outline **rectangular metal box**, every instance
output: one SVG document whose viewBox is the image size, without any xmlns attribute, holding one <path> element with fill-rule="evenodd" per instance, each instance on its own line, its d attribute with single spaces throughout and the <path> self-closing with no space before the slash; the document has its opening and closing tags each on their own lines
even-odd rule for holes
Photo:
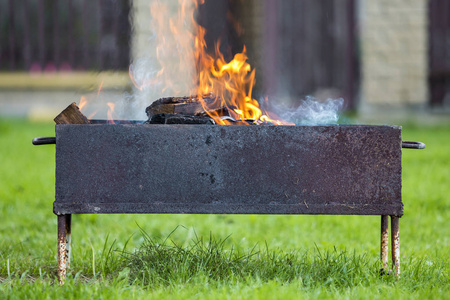
<svg viewBox="0 0 450 300">
<path fill-rule="evenodd" d="M 401 127 L 395 126 L 340 125 L 324 126 L 165 125 L 56 125 L 56 198 L 53 211 L 58 215 L 97 213 L 170 213 L 283 214 L 335 214 L 380 215 L 401 216 L 403 212 L 401 193 L 401 152 L 402 146 Z"/>
</svg>

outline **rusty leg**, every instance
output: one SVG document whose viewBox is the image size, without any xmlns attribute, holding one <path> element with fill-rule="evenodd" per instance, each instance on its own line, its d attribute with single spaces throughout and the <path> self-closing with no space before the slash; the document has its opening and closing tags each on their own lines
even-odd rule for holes
<svg viewBox="0 0 450 300">
<path fill-rule="evenodd" d="M 58 274 L 59 284 L 63 285 L 66 278 L 66 272 L 68 265 L 70 261 L 70 239 L 71 215 L 57 215 L 58 231 Z"/>
<path fill-rule="evenodd" d="M 65 222 L 66 228 L 65 226 L 66 230 L 66 264 L 67 268 L 70 268 L 71 250 L 71 214 L 67 214 L 69 215 L 65 215 L 66 219 L 66 224 Z"/>
<path fill-rule="evenodd" d="M 400 276 L 400 250 L 399 229 L 399 217 L 393 216 L 391 216 L 391 232 L 392 254 L 392 260 L 393 266 L 397 280 Z"/>
<path fill-rule="evenodd" d="M 381 240 L 380 253 L 380 257 L 382 264 L 382 268 L 381 273 L 384 274 L 388 267 L 388 261 L 389 241 L 389 231 L 388 233 L 389 225 L 389 216 L 385 215 L 381 215 Z"/>
<path fill-rule="evenodd" d="M 66 216 L 64 215 L 59 215 L 57 216 L 58 224 L 58 273 L 59 285 L 63 285 L 66 278 Z"/>
</svg>

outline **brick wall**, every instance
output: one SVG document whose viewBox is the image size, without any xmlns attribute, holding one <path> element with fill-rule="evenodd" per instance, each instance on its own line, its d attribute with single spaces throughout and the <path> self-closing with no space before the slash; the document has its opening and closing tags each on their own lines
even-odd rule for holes
<svg viewBox="0 0 450 300">
<path fill-rule="evenodd" d="M 425 104 L 427 99 L 427 0 L 360 0 L 360 11 L 362 78 L 362 104 L 377 105 L 377 104 L 399 106 Z"/>
</svg>

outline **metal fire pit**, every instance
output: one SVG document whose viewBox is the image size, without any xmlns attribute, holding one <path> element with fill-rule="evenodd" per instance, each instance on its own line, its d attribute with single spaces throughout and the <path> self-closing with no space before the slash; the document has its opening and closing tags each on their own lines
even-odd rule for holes
<svg viewBox="0 0 450 300">
<path fill-rule="evenodd" d="M 192 214 L 319 214 L 342 215 L 381 215 L 381 259 L 385 270 L 388 265 L 388 215 L 391 218 L 392 261 L 396 275 L 400 275 L 399 219 L 403 214 L 403 205 L 401 195 L 401 158 L 402 148 L 424 148 L 425 144 L 413 142 L 402 142 L 400 126 L 270 126 L 162 125 L 120 125 L 90 124 L 86 125 L 56 125 L 56 198 L 54 204 L 54 212 L 58 217 L 59 279 L 63 284 L 70 259 L 70 238 L 71 214 L 137 213 Z M 54 138 L 37 138 L 32 142 L 36 144 L 55 143 Z"/>
</svg>

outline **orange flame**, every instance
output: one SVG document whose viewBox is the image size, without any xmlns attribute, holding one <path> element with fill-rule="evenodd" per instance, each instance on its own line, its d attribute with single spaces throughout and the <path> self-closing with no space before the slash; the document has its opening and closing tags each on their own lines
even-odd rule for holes
<svg viewBox="0 0 450 300">
<path fill-rule="evenodd" d="M 199 5 L 203 4 L 206 0 L 178 0 L 179 6 L 178 14 L 171 18 L 167 17 L 170 10 L 167 3 L 163 1 L 154 1 L 150 6 L 152 28 L 155 32 L 156 52 L 155 56 L 161 67 L 153 76 L 143 75 L 139 72 L 135 73 L 134 65 L 130 65 L 129 72 L 130 79 L 136 88 L 141 91 L 147 88 L 157 89 L 159 85 L 161 95 L 170 91 L 175 97 L 188 92 L 197 96 L 207 114 L 215 120 L 216 124 L 235 124 L 235 122 L 229 121 L 230 117 L 242 124 L 254 124 L 269 123 L 281 125 L 293 125 L 277 119 L 275 115 L 261 109 L 260 104 L 251 96 L 255 82 L 255 71 L 247 61 L 247 53 L 245 45 L 241 53 L 237 53 L 231 61 L 227 62 L 219 49 L 221 44 L 216 42 L 214 54 L 207 53 L 205 37 L 206 30 L 195 21 L 194 14 Z M 113 120 L 114 104 L 108 101 L 108 119 Z M 184 78 L 193 78 L 191 87 L 179 82 L 180 75 Z M 208 103 L 202 95 L 214 95 L 214 102 L 208 96 Z M 194 34 L 188 29 L 190 23 L 194 26 Z M 84 105 L 85 98 L 80 99 L 80 107 Z M 98 90 L 97 97 L 98 99 L 103 83 L 103 81 Z M 196 68 L 196 77 L 192 74 Z M 239 24 L 234 25 L 240 28 Z"/>
<path fill-rule="evenodd" d="M 110 123 L 114 124 L 113 117 L 115 104 L 111 102 L 108 102 L 107 105 L 108 106 L 107 117 L 108 123 Z M 90 101 L 84 96 L 83 95 L 80 99 L 79 105 L 78 106 L 80 110 L 82 113 L 86 113 L 85 111 Z M 103 85 L 103 81 L 102 81 L 99 86 L 97 90 L 97 95 L 96 99 L 99 100 L 100 98 L 100 94 L 102 90 Z M 96 114 L 97 114 L 97 110 L 93 110 L 87 117 L 89 119 L 93 119 Z"/>
<path fill-rule="evenodd" d="M 196 23 L 196 35 L 194 41 L 195 57 L 198 64 L 198 83 L 196 95 L 214 94 L 217 98 L 213 103 L 207 103 L 200 95 L 199 98 L 205 111 L 214 119 L 216 123 L 224 125 L 233 123 L 228 122 L 221 114 L 223 110 L 214 110 L 214 107 L 226 107 L 231 117 L 243 124 L 254 123 L 265 123 L 267 122 L 279 125 L 289 125 L 293 124 L 270 118 L 269 113 L 261 110 L 258 101 L 252 98 L 252 92 L 255 82 L 255 72 L 247 61 L 246 47 L 244 46 L 243 51 L 235 55 L 233 60 L 227 62 L 220 50 L 220 42 L 216 42 L 214 57 L 207 53 L 206 48 L 205 36 L 206 30 Z"/>
<path fill-rule="evenodd" d="M 100 95 L 100 93 L 102 89 L 103 85 L 103 80 L 102 80 L 99 86 L 97 93 L 97 99 Z"/>
<path fill-rule="evenodd" d="M 88 105 L 88 101 L 89 102 L 85 96 L 82 96 L 80 99 L 79 105 L 78 106 L 80 111 L 84 113 L 84 111 Z M 91 119 L 96 115 L 97 111 L 94 111 L 86 118 Z"/>
<path fill-rule="evenodd" d="M 83 96 L 80 98 L 80 102 L 78 106 L 80 110 L 80 111 L 84 109 L 85 108 L 88 101 L 87 100 L 85 96 Z"/>
<path fill-rule="evenodd" d="M 115 104 L 111 102 L 108 102 L 107 105 L 108 106 L 107 117 L 108 122 L 107 123 L 111 124 L 115 124 L 113 115 L 114 115 Z"/>
</svg>

